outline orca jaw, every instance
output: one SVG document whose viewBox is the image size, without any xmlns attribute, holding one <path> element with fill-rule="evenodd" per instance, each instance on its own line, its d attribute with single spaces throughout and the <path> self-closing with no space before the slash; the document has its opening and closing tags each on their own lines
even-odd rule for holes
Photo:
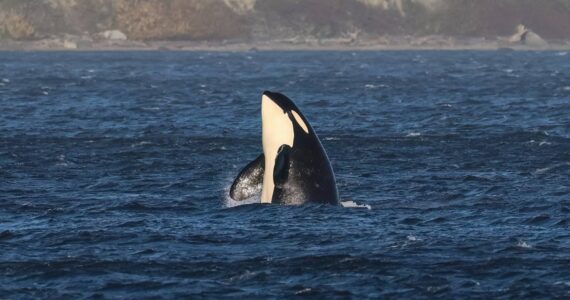
<svg viewBox="0 0 570 300">
<path fill-rule="evenodd" d="M 261 198 L 261 203 L 271 203 L 275 187 L 274 176 L 274 171 L 276 160 L 278 156 L 279 150 L 283 146 L 293 147 L 295 137 L 294 128 L 287 105 L 287 101 L 283 101 L 283 97 L 279 97 L 280 94 L 268 92 L 264 92 L 261 105 L 262 109 L 262 137 L 263 151 L 265 158 L 265 169 L 263 179 L 263 184 Z"/>
</svg>

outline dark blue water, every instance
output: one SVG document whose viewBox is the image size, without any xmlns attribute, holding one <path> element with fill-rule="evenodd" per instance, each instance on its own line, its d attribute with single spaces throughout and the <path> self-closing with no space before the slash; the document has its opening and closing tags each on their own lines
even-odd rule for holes
<svg viewBox="0 0 570 300">
<path fill-rule="evenodd" d="M 0 58 L 0 298 L 178 298 L 217 297 L 265 298 L 295 296 L 329 298 L 537 298 L 570 298 L 570 54 L 551 52 L 374 52 L 164 53 L 1 53 Z M 283 92 L 295 101 L 318 132 L 336 172 L 341 198 L 367 205 L 372 209 L 317 206 L 236 205 L 227 201 L 227 188 L 239 170 L 260 153 L 260 94 L 265 89 Z"/>
</svg>

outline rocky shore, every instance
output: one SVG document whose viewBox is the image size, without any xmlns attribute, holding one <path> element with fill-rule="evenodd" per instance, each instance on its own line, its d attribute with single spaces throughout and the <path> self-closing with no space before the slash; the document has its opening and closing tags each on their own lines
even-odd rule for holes
<svg viewBox="0 0 570 300">
<path fill-rule="evenodd" d="M 508 48 L 515 49 L 566 49 L 570 47 L 570 2 L 565 0 L 351 0 L 163 0 L 0 0 L 0 50 L 9 51 L 30 50 L 236 50 L 355 49 L 388 49 L 472 49 L 487 50 Z"/>
<path fill-rule="evenodd" d="M 362 40 L 354 40 L 338 38 L 322 39 L 289 39 L 256 41 L 250 42 L 226 40 L 220 41 L 142 41 L 120 40 L 95 40 L 88 37 L 74 36 L 66 36 L 30 41 L 18 41 L 8 40 L 0 41 L 0 51 L 259 51 L 282 50 L 286 51 L 305 50 L 329 50 L 352 51 L 379 50 L 497 50 L 546 51 L 551 50 L 566 51 L 570 50 L 570 41 L 557 41 L 541 44 L 527 44 L 509 41 L 507 37 L 499 39 L 471 38 L 459 38 L 440 36 L 426 36 L 422 37 L 402 36 L 389 36 L 376 39 Z"/>
</svg>

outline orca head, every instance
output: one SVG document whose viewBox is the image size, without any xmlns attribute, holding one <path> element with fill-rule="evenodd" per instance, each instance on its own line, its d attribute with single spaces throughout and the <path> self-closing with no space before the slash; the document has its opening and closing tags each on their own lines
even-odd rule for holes
<svg viewBox="0 0 570 300">
<path fill-rule="evenodd" d="M 307 125 L 308 123 L 296 105 L 289 98 L 282 94 L 268 91 L 264 91 L 262 98 L 262 117 L 263 121 L 270 121 L 272 116 L 273 118 L 279 109 L 281 114 L 283 114 L 287 116 L 295 127 L 299 127 L 301 129 L 308 135 L 310 131 L 310 127 Z M 263 120 L 263 116 L 269 117 L 264 119 Z"/>
<path fill-rule="evenodd" d="M 265 91 L 262 96 L 262 138 L 263 150 L 265 157 L 265 169 L 261 201 L 268 204 L 272 201 L 273 191 L 275 187 L 274 175 L 276 171 L 275 169 L 278 156 L 284 147 L 289 149 L 294 148 L 295 134 L 309 134 L 311 129 L 303 116 L 295 104 L 283 94 Z"/>
</svg>

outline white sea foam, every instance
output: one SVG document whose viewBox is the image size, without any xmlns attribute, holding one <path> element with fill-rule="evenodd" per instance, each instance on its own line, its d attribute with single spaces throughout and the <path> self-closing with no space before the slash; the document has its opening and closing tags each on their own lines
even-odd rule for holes
<svg viewBox="0 0 570 300">
<path fill-rule="evenodd" d="M 2 78 L 2 82 L 5 83 L 10 83 L 10 79 L 6 78 Z"/>
<path fill-rule="evenodd" d="M 295 292 L 295 295 L 300 295 L 309 293 L 313 290 L 310 288 L 305 288 L 303 289 L 302 289 L 298 291 Z"/>
<path fill-rule="evenodd" d="M 570 86 L 566 86 L 562 88 L 564 89 L 562 90 L 566 91 L 570 91 Z"/>
<path fill-rule="evenodd" d="M 551 170 L 566 166 L 570 166 L 570 162 L 566 162 L 566 163 L 559 164 L 543 168 L 539 168 L 535 170 L 535 174 L 543 174 L 550 171 Z"/>
<path fill-rule="evenodd" d="M 61 154 L 56 157 L 57 161 L 56 166 L 61 167 L 65 167 L 69 166 L 68 162 L 66 160 L 66 156 L 63 154 Z"/>
<path fill-rule="evenodd" d="M 370 89 L 387 88 L 388 86 L 384 84 L 375 85 L 373 84 L 366 84 L 365 87 L 365 89 Z"/>
<path fill-rule="evenodd" d="M 252 272 L 248 270 L 244 271 L 246 272 L 230 277 L 228 280 L 231 282 L 247 280 L 252 278 L 261 273 L 262 272 Z"/>
<path fill-rule="evenodd" d="M 229 192 L 225 195 L 224 207 L 229 208 L 243 205 L 259 203 L 261 202 L 259 196 L 252 197 L 248 199 L 242 200 L 244 201 L 238 201 L 234 200 L 229 196 Z"/>
<path fill-rule="evenodd" d="M 145 111 L 159 111 L 162 109 L 159 107 L 142 107 L 141 109 Z"/>
<path fill-rule="evenodd" d="M 364 208 L 370 210 L 373 208 L 369 205 L 365 204 L 359 204 L 353 201 L 344 201 L 340 204 L 345 208 Z"/>
<path fill-rule="evenodd" d="M 147 145 L 153 144 L 149 141 L 140 141 L 142 142 L 135 143 L 130 146 L 133 147 L 137 147 Z"/>
<path fill-rule="evenodd" d="M 421 136 L 421 133 L 417 132 L 411 132 L 407 134 L 406 137 L 417 137 Z"/>
<path fill-rule="evenodd" d="M 565 56 L 569 53 L 567 52 L 559 52 L 555 54 L 558 56 Z"/>
<path fill-rule="evenodd" d="M 530 249 L 533 247 L 524 241 L 519 241 L 516 246 L 520 248 L 529 249 Z"/>
<path fill-rule="evenodd" d="M 407 238 L 408 241 L 417 241 L 420 240 L 416 237 L 412 235 L 408 235 Z"/>
</svg>

